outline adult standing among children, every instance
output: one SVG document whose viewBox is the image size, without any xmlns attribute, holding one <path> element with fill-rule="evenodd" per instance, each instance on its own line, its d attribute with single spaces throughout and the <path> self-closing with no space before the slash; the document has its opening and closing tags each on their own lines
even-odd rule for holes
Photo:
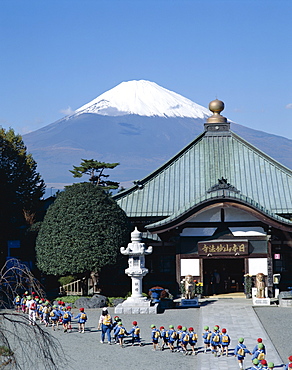
<svg viewBox="0 0 292 370">
<path fill-rule="evenodd" d="M 101 328 L 102 333 L 101 334 L 101 338 L 100 342 L 103 343 L 104 343 L 105 335 L 107 335 L 108 344 L 111 344 L 111 332 L 113 323 L 110 315 L 108 312 L 107 308 L 103 308 L 99 321 L 98 328 L 99 329 Z"/>
<path fill-rule="evenodd" d="M 27 296 L 28 299 L 26 303 L 28 309 L 29 321 L 30 325 L 35 325 L 36 323 L 36 322 L 37 304 L 34 298 L 30 296 Z"/>
</svg>

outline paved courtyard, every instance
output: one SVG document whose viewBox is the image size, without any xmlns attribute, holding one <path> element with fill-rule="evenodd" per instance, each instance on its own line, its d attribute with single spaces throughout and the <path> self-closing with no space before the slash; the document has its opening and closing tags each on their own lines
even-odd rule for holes
<svg viewBox="0 0 292 370">
<path fill-rule="evenodd" d="M 252 350 L 256 344 L 257 337 L 261 337 L 266 346 L 267 352 L 266 360 L 274 362 L 277 368 L 281 368 L 283 363 L 292 352 L 290 329 L 290 320 L 291 310 L 287 308 L 283 309 L 276 307 L 260 307 L 254 310 L 250 300 L 237 298 L 233 299 L 210 299 L 202 301 L 201 308 L 176 309 L 166 310 L 163 314 L 153 315 L 121 315 L 125 328 L 130 330 L 133 320 L 137 320 L 141 330 L 141 335 L 144 347 L 132 346 L 128 342 L 123 349 L 117 345 L 100 344 L 100 337 L 101 332 L 97 330 L 97 324 L 101 309 L 95 309 L 87 310 L 88 318 L 85 334 L 77 333 L 77 322 L 73 323 L 74 332 L 64 334 L 62 330 L 51 332 L 61 343 L 68 358 L 67 364 L 64 370 L 117 369 L 160 369 L 167 368 L 167 370 L 177 369 L 181 367 L 188 368 L 194 368 L 202 370 L 213 370 L 217 369 L 228 370 L 239 368 L 235 357 L 215 357 L 210 353 L 204 354 L 202 348 L 202 341 L 201 336 L 204 326 L 208 325 L 211 329 L 215 325 L 227 328 L 228 332 L 231 337 L 230 354 L 232 353 L 239 337 L 244 337 L 247 348 Z M 167 327 L 171 324 L 194 327 L 199 336 L 198 344 L 199 352 L 197 356 L 185 356 L 180 353 L 172 353 L 167 349 L 163 351 L 152 351 L 150 324 Z M 251 356 L 247 355 L 244 366 L 247 370 L 251 365 Z M 262 325 L 268 326 L 270 337 Z M 114 315 L 114 310 L 109 308 L 110 314 Z M 279 322 L 283 323 L 279 328 Z M 72 312 L 77 313 L 77 309 Z"/>
</svg>

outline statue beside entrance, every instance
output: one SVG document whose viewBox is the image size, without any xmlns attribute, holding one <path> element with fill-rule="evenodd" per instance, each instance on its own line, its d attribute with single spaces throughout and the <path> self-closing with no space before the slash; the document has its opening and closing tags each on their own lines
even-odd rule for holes
<svg viewBox="0 0 292 370">
<path fill-rule="evenodd" d="M 183 281 L 184 281 L 184 298 L 187 299 L 193 299 L 195 295 L 195 285 L 194 280 L 192 275 L 186 275 Z"/>
<path fill-rule="evenodd" d="M 184 307 L 199 307 L 199 303 L 198 296 L 196 296 L 196 285 L 194 279 L 194 278 L 191 274 L 187 274 L 181 282 L 181 289 L 182 293 L 181 306 Z"/>
<path fill-rule="evenodd" d="M 256 297 L 259 298 L 266 298 L 265 295 L 265 286 L 264 275 L 263 273 L 259 273 L 257 274 L 256 275 L 256 286 L 257 290 Z"/>
</svg>

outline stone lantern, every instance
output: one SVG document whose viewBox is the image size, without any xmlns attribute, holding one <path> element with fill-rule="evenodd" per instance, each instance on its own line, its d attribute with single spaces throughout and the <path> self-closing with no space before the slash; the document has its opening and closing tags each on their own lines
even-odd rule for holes
<svg viewBox="0 0 292 370">
<path fill-rule="evenodd" d="M 142 241 L 142 234 L 138 230 L 136 226 L 135 229 L 131 234 L 131 243 L 128 244 L 127 248 L 121 247 L 120 252 L 124 255 L 129 255 L 128 263 L 128 267 L 125 272 L 132 280 L 132 294 L 127 300 L 120 304 L 115 308 L 115 313 L 119 314 L 124 313 L 156 313 L 157 309 L 156 305 L 152 306 L 150 300 L 142 296 L 142 280 L 144 276 L 148 273 L 148 269 L 145 266 L 145 255 L 152 254 L 152 246 L 147 247 Z"/>
</svg>

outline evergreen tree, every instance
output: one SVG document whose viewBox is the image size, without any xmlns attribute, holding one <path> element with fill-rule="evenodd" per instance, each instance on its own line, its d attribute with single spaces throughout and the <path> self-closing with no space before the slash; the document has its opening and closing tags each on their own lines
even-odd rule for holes
<svg viewBox="0 0 292 370">
<path fill-rule="evenodd" d="M 125 213 L 109 195 L 99 187 L 95 186 L 91 183 L 79 183 L 66 187 L 65 191 L 61 192 L 48 210 L 40 229 L 36 242 L 37 264 L 40 270 L 49 274 L 59 275 L 87 273 L 94 271 L 99 271 L 104 266 L 108 264 L 115 263 L 119 250 L 120 246 L 126 243 L 129 234 L 127 217 Z"/>
<path fill-rule="evenodd" d="M 25 224 L 26 219 L 31 218 L 39 205 L 40 199 L 44 193 L 45 189 L 45 185 L 40 175 L 36 170 L 37 166 L 31 155 L 27 153 L 26 148 L 20 135 L 15 134 L 14 130 L 10 129 L 6 131 L 0 127 L 0 220 L 1 229 L 0 238 L 1 244 L 5 245 L 7 241 L 12 238 L 15 239 L 19 237 L 19 228 Z"/>
<path fill-rule="evenodd" d="M 116 189 L 119 187 L 119 183 L 108 180 L 105 180 L 110 176 L 103 173 L 105 169 L 112 169 L 116 167 L 120 163 L 110 163 L 100 162 L 92 159 L 88 160 L 83 158 L 80 166 L 73 166 L 73 170 L 70 170 L 74 177 L 81 178 L 85 174 L 90 176 L 89 180 L 93 184 L 99 186 L 104 188 L 102 189 Z"/>
</svg>

